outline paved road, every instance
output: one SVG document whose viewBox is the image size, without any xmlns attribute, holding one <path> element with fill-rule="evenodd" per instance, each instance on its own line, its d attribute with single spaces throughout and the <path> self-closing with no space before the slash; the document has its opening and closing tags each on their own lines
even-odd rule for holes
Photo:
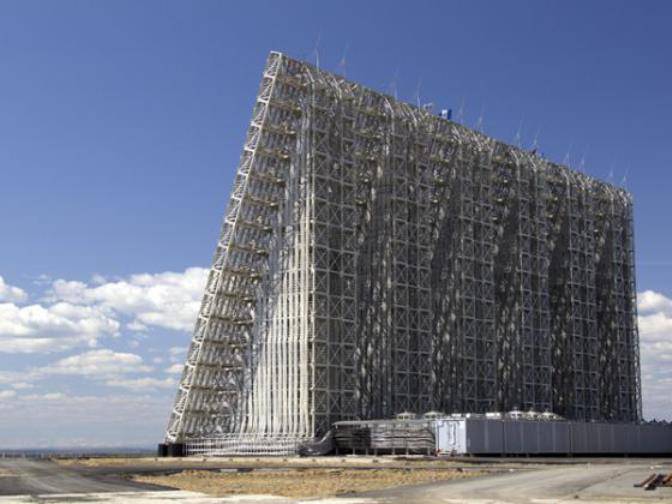
<svg viewBox="0 0 672 504">
<path fill-rule="evenodd" d="M 654 491 L 646 491 L 632 486 L 653 472 L 672 472 L 672 464 L 652 468 L 649 464 L 592 464 L 545 468 L 535 471 L 514 472 L 465 480 L 412 487 L 398 488 L 361 496 L 369 498 L 368 503 L 393 504 L 399 503 L 490 504 L 510 503 L 521 504 L 572 502 L 628 503 L 633 502 L 672 502 L 672 488 L 659 488 Z"/>
<path fill-rule="evenodd" d="M 146 490 L 159 490 L 163 487 L 130 481 L 114 476 L 87 476 L 56 464 L 51 461 L 15 458 L 0 459 L 0 495 L 85 493 L 98 492 L 124 492 Z"/>
</svg>

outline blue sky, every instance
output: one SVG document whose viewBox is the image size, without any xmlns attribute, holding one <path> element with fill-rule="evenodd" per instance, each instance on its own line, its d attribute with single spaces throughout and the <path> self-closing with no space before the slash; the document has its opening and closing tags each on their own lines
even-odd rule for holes
<svg viewBox="0 0 672 504">
<path fill-rule="evenodd" d="M 3 1 L 0 7 L 0 305 L 0 440 L 0 446 L 22 445 L 114 444 L 121 437 L 137 445 L 159 441 L 174 392 L 175 364 L 181 361 L 229 192 L 265 58 L 271 49 L 313 61 L 372 87 L 411 101 L 434 102 L 438 108 L 463 109 L 462 121 L 496 137 L 530 147 L 536 137 L 542 152 L 552 160 L 564 161 L 592 175 L 627 185 L 636 200 L 637 265 L 645 378 L 645 413 L 672 418 L 672 399 L 663 392 L 672 388 L 672 237 L 669 225 L 672 153 L 671 35 L 672 3 L 661 1 L 380 2 L 68 1 Z"/>
</svg>

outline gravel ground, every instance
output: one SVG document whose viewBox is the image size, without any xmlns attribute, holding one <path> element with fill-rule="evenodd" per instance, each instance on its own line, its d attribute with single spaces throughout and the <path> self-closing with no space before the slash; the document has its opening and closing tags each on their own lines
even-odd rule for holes
<svg viewBox="0 0 672 504">
<path fill-rule="evenodd" d="M 376 469 L 370 470 L 340 469 L 316 469 L 298 470 L 287 470 L 236 472 L 225 472 L 185 470 L 178 474 L 153 476 L 135 476 L 133 481 L 162 485 L 195 492 L 201 492 L 209 495 L 220 496 L 247 494 L 263 494 L 297 498 L 310 497 L 323 497 L 379 490 L 402 486 L 445 481 L 473 477 L 484 473 L 479 471 L 435 470 Z"/>
</svg>

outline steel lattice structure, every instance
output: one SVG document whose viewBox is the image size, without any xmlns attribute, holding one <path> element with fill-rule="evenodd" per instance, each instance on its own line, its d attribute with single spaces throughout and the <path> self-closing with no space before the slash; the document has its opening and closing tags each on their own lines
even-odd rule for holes
<svg viewBox="0 0 672 504">
<path fill-rule="evenodd" d="M 268 59 L 166 437 L 168 443 L 214 439 L 283 440 L 312 439 L 326 432 L 335 420 L 385 418 L 402 411 L 487 412 L 517 408 L 553 411 L 568 418 L 637 421 L 641 417 L 638 339 L 636 320 L 632 203 L 629 193 L 400 101 L 281 54 L 272 52 Z"/>
</svg>

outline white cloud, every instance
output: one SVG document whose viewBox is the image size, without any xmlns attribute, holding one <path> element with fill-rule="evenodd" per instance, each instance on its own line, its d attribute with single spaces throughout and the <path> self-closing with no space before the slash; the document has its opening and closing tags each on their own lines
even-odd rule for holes
<svg viewBox="0 0 672 504">
<path fill-rule="evenodd" d="M 23 290 L 17 287 L 7 284 L 2 276 L 0 276 L 0 301 L 5 301 L 13 303 L 21 303 L 25 302 L 28 298 L 27 293 Z"/>
<path fill-rule="evenodd" d="M 49 378 L 56 376 L 76 376 L 112 387 L 120 387 L 136 391 L 144 391 L 176 387 L 176 382 L 172 377 L 164 378 L 156 378 L 146 374 L 155 371 L 153 367 L 146 365 L 141 356 L 130 353 L 117 352 L 107 349 L 98 349 L 66 357 L 46 366 L 31 369 L 21 372 L 7 372 L 0 374 L 0 382 L 17 390 L 27 389 L 48 384 Z M 59 397 L 53 393 L 45 395 L 33 394 L 29 396 L 21 396 L 28 398 L 55 399 Z M 23 382 L 16 381 L 19 375 Z"/>
<path fill-rule="evenodd" d="M 0 398 L 13 396 L 16 390 L 23 390 L 47 386 L 51 377 L 58 376 L 78 376 L 86 380 L 112 387 L 123 388 L 137 392 L 175 388 L 178 382 L 172 377 L 166 377 L 158 378 L 150 375 L 156 370 L 151 366 L 145 364 L 142 357 L 133 353 L 116 352 L 109 349 L 97 349 L 59 359 L 51 364 L 18 372 L 0 372 L 0 384 L 16 389 L 6 391 Z M 29 398 L 52 399 L 60 398 L 54 393 L 45 395 L 35 394 L 20 397 Z"/>
<path fill-rule="evenodd" d="M 67 357 L 38 370 L 39 376 L 52 375 L 78 375 L 99 378 L 112 378 L 131 373 L 139 373 L 152 371 L 152 367 L 144 365 L 142 357 L 135 354 L 114 352 L 108 349 L 99 349 Z"/>
<path fill-rule="evenodd" d="M 672 334 L 672 316 L 667 315 L 663 312 L 657 312 L 644 315 L 640 315 L 638 319 L 639 328 L 641 333 L 642 340 L 647 342 L 666 341 L 670 341 L 669 335 Z"/>
<path fill-rule="evenodd" d="M 184 271 L 134 275 L 118 278 L 96 275 L 84 282 L 52 279 L 44 275 L 34 282 L 34 301 L 27 303 L 28 295 L 19 288 L 8 285 L 0 277 L 0 446 L 49 446 L 57 443 L 75 445 L 110 444 L 122 439 L 124 445 L 136 442 L 142 444 L 161 436 L 177 384 L 177 371 L 170 365 L 184 359 L 186 346 L 168 348 L 177 335 L 164 334 L 165 338 L 148 341 L 156 336 L 150 331 L 160 328 L 182 331 L 186 344 L 199 310 L 208 270 L 201 268 L 189 268 Z M 16 367 L 23 361 L 1 353 L 49 353 L 66 352 L 44 365 L 33 359 L 33 367 Z M 87 382 L 114 395 L 71 395 L 65 390 L 85 391 Z M 124 334 L 126 340 L 117 342 L 116 350 L 102 348 L 105 338 L 117 338 Z M 144 348 L 143 355 L 131 347 Z M 60 386 L 67 382 L 67 389 Z"/>
<path fill-rule="evenodd" d="M 672 313 L 672 299 L 670 299 L 664 295 L 654 291 L 648 290 L 638 294 L 637 302 L 639 313 L 658 312 L 662 312 L 671 315 Z"/>
<path fill-rule="evenodd" d="M 165 372 L 169 374 L 182 374 L 182 373 L 184 369 L 184 365 L 179 363 L 176 363 L 165 369 Z"/>
<path fill-rule="evenodd" d="M 177 347 L 170 347 L 168 353 L 169 351 L 169 358 L 170 362 L 177 363 L 184 362 L 188 348 L 189 347 L 181 347 L 175 346 Z"/>
<path fill-rule="evenodd" d="M 141 323 L 136 320 L 135 320 L 125 325 L 127 328 L 132 331 L 137 332 L 142 332 L 148 330 L 147 326 Z"/>
<path fill-rule="evenodd" d="M 101 338 L 119 335 L 122 327 L 138 335 L 156 327 L 188 332 L 192 330 L 200 305 L 208 270 L 203 268 L 192 267 L 182 272 L 166 272 L 155 274 L 139 274 L 111 281 L 100 275 L 94 275 L 90 283 L 60 279 L 53 281 L 39 304 L 19 305 L 29 297 L 22 289 L 8 285 L 0 276 L 0 353 L 39 353 L 60 352 L 79 347 L 96 348 Z"/>
<path fill-rule="evenodd" d="M 669 392 L 672 388 L 672 300 L 663 294 L 649 290 L 638 294 L 638 309 L 640 313 L 638 320 L 640 335 L 640 347 L 642 378 L 643 409 L 645 418 L 672 419 L 672 396 Z"/>
<path fill-rule="evenodd" d="M 98 339 L 104 336 L 117 336 L 120 326 L 119 322 L 94 307 L 79 306 L 63 302 L 59 302 L 46 307 L 37 304 L 21 307 L 11 303 L 0 303 L 0 352 L 9 353 L 28 353 L 61 351 L 80 346 L 95 347 Z"/>
<path fill-rule="evenodd" d="M 0 402 L 0 448 L 57 447 L 97 446 L 106 447 L 132 445 L 150 447 L 162 437 L 173 400 L 172 394 L 163 394 L 159 397 L 146 394 L 121 394 L 117 392 L 110 395 L 67 394 L 58 392 L 25 395 L 17 394 Z"/>
<path fill-rule="evenodd" d="M 113 387 L 120 387 L 135 391 L 139 391 L 161 389 L 172 389 L 176 387 L 177 383 L 173 378 L 160 379 L 151 377 L 144 377 L 140 378 L 127 378 L 111 379 L 106 381 L 106 385 Z"/>
<path fill-rule="evenodd" d="M 107 283 L 108 281 L 105 277 L 99 274 L 94 274 L 91 279 L 91 282 L 96 285 L 101 285 Z"/>
<path fill-rule="evenodd" d="M 37 394 L 32 394 L 23 396 L 19 396 L 19 399 L 26 401 L 34 401 L 32 402 L 41 401 L 54 401 L 61 400 L 67 396 L 65 394 L 58 392 L 51 392 L 53 393 Z"/>
<path fill-rule="evenodd" d="M 30 377 L 26 377 L 26 373 L 17 371 L 0 371 L 0 385 L 11 385 L 15 383 L 22 382 L 26 382 L 30 381 Z"/>
<path fill-rule="evenodd" d="M 34 386 L 32 383 L 24 382 L 15 382 L 11 384 L 12 388 L 16 390 L 24 390 L 34 388 Z"/>
<path fill-rule="evenodd" d="M 53 280 L 51 276 L 45 274 L 41 274 L 34 278 L 33 277 L 32 283 L 37 286 L 43 287 L 51 284 Z"/>
<path fill-rule="evenodd" d="M 143 331 L 149 326 L 153 326 L 189 332 L 193 327 L 200 305 L 208 270 L 203 268 L 192 267 L 182 272 L 167 272 L 155 274 L 137 274 L 121 280 L 99 284 L 92 287 L 82 282 L 61 280 L 57 280 L 53 283 L 48 299 L 64 301 L 76 304 L 101 307 L 133 318 L 127 326 L 130 330 Z M 97 278 L 98 283 L 103 279 Z"/>
</svg>

